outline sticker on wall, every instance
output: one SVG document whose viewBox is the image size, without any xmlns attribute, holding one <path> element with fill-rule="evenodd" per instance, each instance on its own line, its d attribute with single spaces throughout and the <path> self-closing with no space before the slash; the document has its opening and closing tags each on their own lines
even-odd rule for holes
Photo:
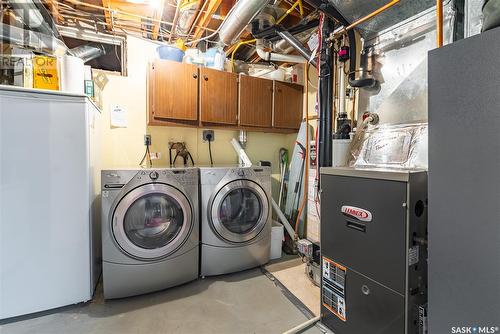
<svg viewBox="0 0 500 334">
<path fill-rule="evenodd" d="M 322 275 L 322 305 L 325 307 L 343 321 L 346 321 L 346 311 L 345 290 L 346 268 L 323 256 Z"/>
<path fill-rule="evenodd" d="M 111 127 L 120 128 L 125 128 L 128 126 L 127 115 L 126 109 L 120 106 L 116 105 L 112 105 L 110 109 L 110 113 Z"/>
</svg>

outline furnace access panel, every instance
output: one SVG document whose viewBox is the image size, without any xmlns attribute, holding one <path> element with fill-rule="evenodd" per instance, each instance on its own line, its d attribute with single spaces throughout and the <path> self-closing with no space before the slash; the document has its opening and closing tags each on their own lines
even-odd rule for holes
<svg viewBox="0 0 500 334">
<path fill-rule="evenodd" d="M 409 334 L 426 333 L 427 271 L 427 173 L 423 171 L 360 170 L 349 168 L 323 168 L 321 176 L 322 197 L 321 228 L 322 272 L 321 297 L 321 317 L 324 324 L 337 334 L 364 334 L 369 333 L 392 334 Z"/>
</svg>

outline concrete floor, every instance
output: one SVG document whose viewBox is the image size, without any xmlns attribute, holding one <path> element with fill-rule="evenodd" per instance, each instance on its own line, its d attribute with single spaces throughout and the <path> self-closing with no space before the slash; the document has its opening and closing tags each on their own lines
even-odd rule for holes
<svg viewBox="0 0 500 334">
<path fill-rule="evenodd" d="M 305 273 L 305 265 L 299 257 L 295 256 L 287 256 L 280 261 L 268 263 L 264 268 L 267 270 L 278 280 L 316 316 L 320 315 L 320 288 L 312 283 Z"/>
<path fill-rule="evenodd" d="M 182 286 L 151 294 L 111 301 L 104 301 L 100 295 L 91 303 L 63 308 L 37 317 L 4 324 L 0 328 L 1 334 L 20 334 L 35 333 L 39 334 L 88 333 L 102 334 L 113 333 L 127 334 L 132 333 L 142 334 L 209 333 L 227 334 L 246 333 L 281 333 L 307 320 L 305 316 L 290 302 L 276 285 L 257 268 L 239 273 L 201 279 Z M 302 333 L 317 334 L 323 333 L 317 327 L 311 327 Z"/>
</svg>

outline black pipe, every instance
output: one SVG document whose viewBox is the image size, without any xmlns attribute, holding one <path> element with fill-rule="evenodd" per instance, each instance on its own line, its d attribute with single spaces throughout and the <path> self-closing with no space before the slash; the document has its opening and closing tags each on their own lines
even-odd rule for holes
<svg viewBox="0 0 500 334">
<path fill-rule="evenodd" d="M 329 17 L 325 17 L 322 29 L 322 40 L 320 58 L 320 73 L 318 93 L 319 95 L 319 130 L 318 139 L 319 143 L 318 156 L 318 161 L 319 167 L 327 167 L 332 165 L 332 122 L 333 100 L 333 73 L 334 69 L 332 49 L 328 37 L 334 30 L 333 20 Z"/>
<path fill-rule="evenodd" d="M 350 49 L 350 62 L 349 69 L 348 82 L 351 87 L 366 88 L 371 88 L 376 87 L 378 82 L 374 78 L 355 79 L 357 66 L 356 64 L 357 54 L 357 50 L 355 34 L 354 29 L 350 29 L 347 33 Z M 345 28 L 350 24 L 337 9 L 327 0 L 305 0 L 307 2 L 326 14 L 329 17 L 341 23 Z"/>
<path fill-rule="evenodd" d="M 355 34 L 353 28 L 347 32 L 349 42 L 350 58 L 348 82 L 351 87 L 364 88 L 374 88 L 377 84 L 377 80 L 371 78 L 355 79 L 357 64 L 356 66 L 357 52 L 356 41 Z"/>
</svg>

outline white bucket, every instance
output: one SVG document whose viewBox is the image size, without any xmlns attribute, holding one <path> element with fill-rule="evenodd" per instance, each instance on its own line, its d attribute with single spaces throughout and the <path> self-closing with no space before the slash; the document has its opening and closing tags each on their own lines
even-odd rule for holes
<svg viewBox="0 0 500 334">
<path fill-rule="evenodd" d="M 61 75 L 60 79 L 61 85 L 61 90 L 65 92 L 79 94 L 84 94 L 84 80 L 85 76 L 84 72 L 84 63 L 82 59 L 72 56 L 66 55 L 62 57 L 61 66 Z"/>
<path fill-rule="evenodd" d="M 281 224 L 274 221 L 273 222 L 271 236 L 271 246 L 270 259 L 272 260 L 281 258 L 282 252 L 282 245 L 284 238 L 284 226 Z"/>
<path fill-rule="evenodd" d="M 351 141 L 351 139 L 333 139 L 332 144 L 332 166 L 335 167 L 342 167 L 347 166 L 349 154 L 349 150 Z"/>
</svg>

